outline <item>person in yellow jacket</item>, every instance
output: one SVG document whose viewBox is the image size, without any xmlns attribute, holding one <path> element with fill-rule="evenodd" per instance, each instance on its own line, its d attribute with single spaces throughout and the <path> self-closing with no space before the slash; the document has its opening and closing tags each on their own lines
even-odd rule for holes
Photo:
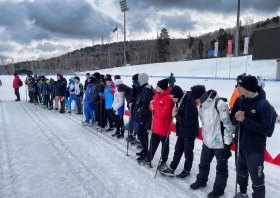
<svg viewBox="0 0 280 198">
<path fill-rule="evenodd" d="M 240 96 L 239 92 L 237 88 L 237 86 L 236 84 L 235 89 L 233 93 L 230 101 L 229 104 L 230 109 L 232 109 L 237 98 L 241 97 L 241 94 Z M 239 80 L 246 76 L 245 72 L 244 74 L 238 76 L 236 80 L 238 84 L 238 82 Z"/>
</svg>

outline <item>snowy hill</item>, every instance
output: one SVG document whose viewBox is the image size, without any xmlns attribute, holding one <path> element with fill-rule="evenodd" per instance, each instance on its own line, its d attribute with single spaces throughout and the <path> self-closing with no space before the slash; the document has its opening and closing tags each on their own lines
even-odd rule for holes
<svg viewBox="0 0 280 198">
<path fill-rule="evenodd" d="M 212 190 L 215 176 L 216 160 L 211 164 L 211 170 L 207 187 L 197 191 L 190 190 L 189 185 L 195 181 L 195 177 L 198 172 L 202 141 L 196 139 L 194 153 L 194 159 L 191 178 L 180 180 L 159 175 L 154 179 L 155 168 L 160 158 L 160 146 L 153 162 L 153 169 L 137 165 L 135 153 L 139 151 L 134 147 L 129 148 L 129 157 L 126 156 L 126 140 L 117 140 L 111 137 L 111 133 L 105 133 L 101 134 L 91 129 L 82 127 L 81 123 L 82 117 L 75 115 L 64 115 L 35 107 L 34 105 L 25 103 L 25 87 L 20 88 L 21 97 L 22 101 L 18 103 L 14 102 L 15 96 L 12 87 L 13 76 L 0 76 L 3 85 L 0 89 L 1 108 L 0 113 L 0 175 L 1 179 L 0 192 L 0 197 L 34 197 L 42 198 L 57 197 L 61 198 L 88 197 L 171 197 L 204 198 Z M 145 72 L 152 76 L 168 76 L 172 72 L 177 76 L 206 77 L 215 77 L 216 59 L 208 60 L 168 63 L 162 64 L 144 65 L 106 70 L 100 72 L 104 74 L 122 75 L 122 79 L 126 85 L 131 85 L 131 74 Z M 177 79 L 176 84 L 188 90 L 195 84 L 204 84 L 207 89 L 216 89 L 220 96 L 230 98 L 235 86 L 235 80 Z M 280 167 L 269 163 L 265 163 L 266 185 L 267 192 L 266 197 L 271 198 L 279 197 Z M 262 75 L 268 78 L 274 78 L 276 67 L 276 61 L 254 62 L 248 60 L 248 73 L 255 75 Z M 280 86 L 280 82 L 266 82 L 267 98 L 280 113 L 280 90 L 276 87 Z M 232 156 L 229 161 L 229 178 L 224 198 L 232 198 L 235 190 L 235 169 L 234 160 Z M 278 143 L 280 139 L 280 126 L 277 124 L 274 136 L 268 140 L 267 149 L 274 159 L 280 153 L 280 148 Z M 232 58 L 232 78 L 246 71 L 246 57 Z M 229 77 L 229 58 L 218 59 L 218 77 Z M 176 140 L 174 132 L 170 138 L 170 148 L 168 166 L 173 157 Z M 159 77 L 150 79 L 150 83 L 155 87 Z M 183 156 L 181 162 L 175 174 L 183 170 Z M 250 182 L 248 192 L 251 198 L 252 191 Z M 51 79 L 56 76 L 46 76 Z M 86 79 L 83 75 L 82 82 Z M 24 80 L 24 76 L 19 77 Z"/>
</svg>

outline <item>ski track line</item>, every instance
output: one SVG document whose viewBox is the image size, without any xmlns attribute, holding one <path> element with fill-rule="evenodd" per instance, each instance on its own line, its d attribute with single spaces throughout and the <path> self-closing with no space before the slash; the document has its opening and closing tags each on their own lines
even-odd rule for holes
<svg viewBox="0 0 280 198">
<path fill-rule="evenodd" d="M 98 180 L 97 187 L 95 183 L 95 185 L 91 185 L 91 186 L 95 186 L 96 190 L 98 189 L 103 191 L 102 185 L 103 186 L 105 186 L 100 179 L 96 178 L 96 177 L 86 165 L 81 162 L 73 152 L 71 152 L 58 136 L 55 135 L 51 129 L 50 130 L 50 134 L 52 134 L 52 137 L 46 133 L 45 132 L 44 127 L 42 127 L 37 123 L 39 122 L 35 122 L 35 123 L 38 127 L 42 133 L 49 141 L 57 152 L 58 155 L 66 162 L 70 169 L 72 174 L 82 183 L 83 187 L 88 193 L 91 197 L 95 197 L 95 194 L 100 192 L 93 191 L 87 183 L 91 181 Z M 35 116 L 31 116 L 29 112 L 31 111 L 26 111 L 28 116 L 30 117 L 30 119 L 35 121 L 35 119 L 41 123 L 45 122 L 41 120 Z M 77 169 L 80 170 L 84 170 L 88 173 L 81 175 L 81 173 L 76 171 Z M 106 190 L 111 197 L 113 197 L 113 193 L 107 190 L 106 188 Z M 72 162 L 73 164 L 73 160 L 76 160 L 77 164 L 74 165 L 70 163 Z M 25 111 L 24 105 L 20 105 Z M 44 123 L 44 124 L 48 129 L 48 125 Z M 69 160 L 70 155 L 73 158 Z M 88 177 L 91 176 L 94 178 L 85 178 Z M 103 193 L 98 194 L 99 195 Z"/>
<path fill-rule="evenodd" d="M 86 130 L 90 132 L 86 135 L 90 138 L 92 138 L 92 135 L 96 136 L 100 139 L 107 143 L 112 147 L 113 147 L 111 151 L 116 148 L 118 149 L 120 154 L 123 154 L 124 157 L 125 155 L 124 149 L 121 149 L 119 146 L 120 145 L 124 148 L 124 144 L 123 146 L 120 142 L 119 144 L 115 143 L 113 146 L 111 141 L 110 143 L 107 138 L 106 141 L 101 134 L 95 132 L 97 131 L 85 127 Z M 186 186 L 181 186 L 183 187 L 178 188 L 178 186 L 174 186 L 175 184 L 170 182 L 169 180 L 165 180 L 163 181 L 170 183 L 168 184 L 172 184 L 175 188 L 180 189 L 183 193 L 190 194 L 189 192 L 186 192 Z M 136 157 L 133 157 L 135 161 L 135 165 L 140 167 L 139 168 L 139 169 L 146 172 L 149 175 L 151 175 L 151 171 L 145 167 L 143 168 L 137 164 L 136 159 Z M 73 121 L 71 122 L 75 122 L 78 120 L 69 115 L 69 117 L 68 118 L 66 114 L 66 116 L 62 116 L 68 119 L 70 118 Z M 192 197 L 198 197 L 196 196 L 198 195 L 190 193 L 192 194 Z M 101 144 L 101 146 L 104 146 L 104 144 Z M 84 135 L 85 135 L 85 133 L 81 133 Z M 204 192 L 203 195 L 204 196 L 205 196 Z M 152 176 L 154 173 L 153 171 Z M 94 132 L 96 133 L 92 133 L 93 132 Z M 110 137 L 111 139 L 111 134 Z M 51 114 L 50 112 L 49 114 Z M 77 124 L 76 122 L 75 124 Z M 80 127 L 82 127 L 81 125 Z M 79 130 L 78 132 L 80 132 Z M 104 134 L 106 134 L 105 132 Z M 114 140 L 113 142 L 115 142 Z M 125 157 L 124 159 L 126 159 Z"/>
<path fill-rule="evenodd" d="M 192 192 L 195 192 L 193 191 L 186 191 L 189 186 L 190 185 L 186 186 L 181 182 L 177 183 L 170 182 L 170 180 L 169 179 L 173 180 L 169 177 L 168 180 L 164 180 L 166 181 L 177 188 L 177 190 L 179 186 L 179 189 L 187 193 L 187 194 L 191 194 L 192 197 L 197 197 L 206 196 L 211 190 L 206 191 L 206 188 L 199 191 L 195 191 L 197 193 L 193 194 Z M 91 135 L 93 134 L 112 146 L 112 144 L 116 150 L 116 147 L 121 153 L 125 153 L 123 148 L 126 148 L 126 143 L 125 145 L 123 144 L 119 141 L 113 141 L 113 144 L 107 139 L 102 138 L 103 136 L 99 133 L 92 129 L 87 127 L 83 127 L 88 131 L 89 131 Z M 276 189 L 278 189 L 278 186 L 268 181 L 266 181 L 267 190 L 270 192 L 274 192 L 277 193 Z M 75 118 L 76 114 L 75 116 L 67 116 L 67 113 L 64 117 L 70 120 L 76 124 L 80 121 L 79 119 Z M 138 165 L 140 170 L 144 171 L 149 174 L 151 174 L 151 172 L 148 168 L 144 167 L 142 169 L 142 167 Z M 229 164 L 229 173 L 231 169 L 235 174 L 235 168 L 234 164 L 230 163 Z M 226 190 L 226 194 L 234 194 L 234 189 L 229 189 L 229 185 Z M 211 172 L 215 172 L 215 167 L 212 168 L 212 165 L 214 166 L 217 163 L 215 159 L 212 161 L 216 163 L 214 165 L 212 163 L 211 165 L 211 169 L 210 173 L 211 175 Z M 208 185 L 211 189 L 214 184 L 214 178 L 213 181 L 211 180 L 208 181 Z M 111 135 L 106 132 L 102 133 L 107 137 L 111 138 Z M 195 149 L 194 153 L 198 155 L 200 155 L 201 151 L 202 150 L 196 151 Z M 156 155 L 153 161 L 156 161 L 156 166 L 159 159 L 156 160 Z M 196 160 L 198 166 L 200 159 L 194 160 L 194 164 Z M 235 175 L 232 175 L 232 177 L 235 181 Z M 154 170 L 152 174 L 153 175 L 155 171 L 155 168 L 151 169 Z M 132 158 L 136 161 L 136 156 Z M 247 192 L 251 192 L 250 187 Z M 139 151 L 136 149 L 134 149 L 134 151 Z M 227 183 L 230 183 L 229 179 Z M 170 143 L 177 141 L 175 140 Z M 171 146 L 173 146 L 176 144 L 174 143 L 175 144 Z M 133 148 L 131 145 L 130 148 L 132 147 Z"/>
<path fill-rule="evenodd" d="M 6 123 L 4 118 L 2 101 L 1 103 L 1 119 L 3 127 L 0 128 L 4 129 L 0 131 L 0 137 L 1 153 L 3 157 L 3 160 L 1 160 L 0 165 L 1 171 L 0 169 L 1 176 L 0 189 L 1 189 L 0 193 L 0 197 L 2 197 L 1 193 L 2 194 L 6 195 L 5 191 L 4 193 L 2 193 L 3 191 L 1 190 L 8 191 L 8 196 L 11 197 L 16 195 L 16 191 L 15 191 L 13 183 L 14 183 L 14 177 L 15 175 L 11 167 L 11 162 L 9 154 L 9 150 L 7 138 L 7 130 L 5 124 Z M 7 183 L 11 184 L 10 189 L 7 190 L 5 185 L 7 184 L 4 183 Z M 6 167 L 6 171 L 5 169 Z"/>
</svg>

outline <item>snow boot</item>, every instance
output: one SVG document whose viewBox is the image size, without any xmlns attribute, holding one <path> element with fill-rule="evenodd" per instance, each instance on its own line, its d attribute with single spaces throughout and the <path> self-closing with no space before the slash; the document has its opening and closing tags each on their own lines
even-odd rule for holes
<svg viewBox="0 0 280 198">
<path fill-rule="evenodd" d="M 121 139 L 124 138 L 124 133 L 122 131 L 120 134 L 116 136 L 117 139 Z"/>
<path fill-rule="evenodd" d="M 88 123 L 82 123 L 82 126 L 88 126 L 90 124 Z"/>
<path fill-rule="evenodd" d="M 180 174 L 175 177 L 179 179 L 184 179 L 190 177 L 190 172 L 183 170 Z"/>
<path fill-rule="evenodd" d="M 150 167 L 151 161 L 150 161 L 146 158 L 139 157 L 137 160 L 138 164 L 141 165 Z"/>
<path fill-rule="evenodd" d="M 237 193 L 233 198 L 249 198 L 249 197 L 246 193 L 246 195 L 241 193 L 241 192 Z"/>
<path fill-rule="evenodd" d="M 120 131 L 117 131 L 111 136 L 114 137 L 120 134 Z"/>
<path fill-rule="evenodd" d="M 137 140 L 136 138 L 134 141 L 129 144 L 133 146 L 138 146 L 140 144 Z"/>
<path fill-rule="evenodd" d="M 166 162 L 161 161 L 161 162 L 158 168 L 159 172 L 160 171 L 164 170 L 169 167 L 167 166 Z"/>
<path fill-rule="evenodd" d="M 190 185 L 190 188 L 194 190 L 196 190 L 202 187 L 206 187 L 206 185 L 204 186 L 199 185 L 199 184 L 196 180 L 196 182 Z"/>
<path fill-rule="evenodd" d="M 143 148 L 142 144 L 140 143 L 136 148 L 140 150 Z"/>
<path fill-rule="evenodd" d="M 114 129 L 110 127 L 104 131 L 108 132 L 115 130 Z"/>
<path fill-rule="evenodd" d="M 133 142 L 135 139 L 135 137 L 131 135 L 130 135 L 125 139 L 129 142 Z"/>
<path fill-rule="evenodd" d="M 210 198 L 219 198 L 225 194 L 223 193 L 214 193 L 214 191 L 213 191 L 209 193 L 207 197 Z"/>
<path fill-rule="evenodd" d="M 44 107 L 42 108 L 44 109 L 48 109 L 48 107 L 46 106 Z"/>
<path fill-rule="evenodd" d="M 171 177 L 174 177 L 174 170 L 171 169 L 167 167 L 167 168 L 163 170 L 159 170 L 159 174 L 160 173 L 163 175 Z"/>
</svg>

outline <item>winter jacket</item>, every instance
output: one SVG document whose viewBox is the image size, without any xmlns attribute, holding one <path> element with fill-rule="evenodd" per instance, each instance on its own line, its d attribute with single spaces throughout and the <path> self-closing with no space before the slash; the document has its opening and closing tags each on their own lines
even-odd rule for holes
<svg viewBox="0 0 280 198">
<path fill-rule="evenodd" d="M 78 96 L 83 96 L 83 87 L 82 83 L 77 83 L 79 84 L 75 83 L 75 95 Z"/>
<path fill-rule="evenodd" d="M 233 93 L 230 101 L 229 104 L 230 109 L 232 109 L 235 102 L 237 98 L 241 97 L 241 95 L 240 95 L 237 87 L 236 87 Z"/>
<path fill-rule="evenodd" d="M 96 105 L 100 105 L 100 98 L 99 93 L 103 93 L 104 91 L 104 86 L 102 82 L 100 81 L 102 80 L 98 80 L 94 83 L 96 84 L 94 85 L 92 93 L 90 97 L 91 101 Z"/>
<path fill-rule="evenodd" d="M 260 86 L 263 90 L 265 87 L 265 82 L 262 78 L 262 76 L 259 76 L 260 80 L 258 80 L 258 86 Z"/>
<path fill-rule="evenodd" d="M 54 95 L 59 96 L 64 96 L 67 84 L 67 82 L 65 78 L 61 78 L 63 79 L 58 79 L 56 85 L 56 94 Z"/>
<path fill-rule="evenodd" d="M 177 104 L 178 109 L 178 113 L 175 117 L 176 121 L 176 135 L 179 137 L 187 138 L 194 137 L 198 137 L 199 135 L 199 128 L 198 113 L 198 109 L 195 101 L 192 97 L 190 92 L 185 92 L 184 90 L 184 95 L 181 100 Z"/>
<path fill-rule="evenodd" d="M 39 89 L 38 85 L 39 81 L 38 78 L 36 81 L 35 78 L 31 85 L 33 89 L 34 94 L 35 93 L 39 93 Z"/>
<path fill-rule="evenodd" d="M 43 96 L 46 95 L 47 95 L 47 91 L 48 85 L 45 81 L 46 81 L 46 78 L 43 76 L 42 75 L 40 82 L 39 80 L 39 85 L 38 85 L 40 89 Z"/>
<path fill-rule="evenodd" d="M 266 98 L 265 91 L 259 87 L 257 90 L 258 94 L 256 97 L 250 98 L 241 97 L 237 99 L 231 112 L 230 117 L 231 115 L 231 120 L 234 125 L 238 125 L 238 122 L 235 117 L 235 113 L 239 111 L 245 111 L 245 117 L 244 121 L 240 123 L 240 149 L 247 151 L 253 151 L 260 152 L 266 150 L 266 145 L 267 133 L 270 128 L 271 118 L 270 113 L 270 106 L 269 101 L 264 105 L 258 117 L 257 113 L 257 109 L 258 101 Z M 236 133 L 236 140 L 239 133 Z M 241 106 L 237 105 L 241 103 Z"/>
<path fill-rule="evenodd" d="M 13 88 L 19 88 L 19 84 L 18 86 L 19 82 L 19 77 L 17 74 L 14 78 L 13 84 Z"/>
<path fill-rule="evenodd" d="M 55 90 L 54 81 L 55 83 L 54 79 L 51 78 L 50 80 L 49 87 L 50 93 L 54 98 L 55 94 Z"/>
<path fill-rule="evenodd" d="M 137 97 L 135 107 L 134 106 L 135 120 L 137 122 L 144 122 L 151 121 L 152 119 L 152 113 L 149 108 L 150 102 L 155 94 L 155 92 L 152 86 L 147 83 L 145 83 L 145 84 L 139 87 L 139 96 Z"/>
<path fill-rule="evenodd" d="M 168 80 L 169 84 L 170 87 L 173 88 L 176 81 L 175 77 L 171 77 L 171 75 Z"/>
<path fill-rule="evenodd" d="M 164 136 L 170 135 L 170 130 L 169 132 L 170 125 L 173 119 L 172 114 L 172 110 L 174 106 L 173 100 L 169 96 L 171 89 L 169 86 L 168 89 L 159 95 L 157 92 L 153 98 L 154 102 L 150 105 L 150 110 L 153 111 L 154 113 L 153 120 L 153 124 L 152 129 L 153 133 Z M 152 110 L 151 105 L 153 106 L 153 110 Z"/>
<path fill-rule="evenodd" d="M 84 91 L 86 91 L 88 84 L 88 79 L 86 79 L 84 85 Z"/>
<path fill-rule="evenodd" d="M 125 101 L 124 100 L 124 94 L 118 91 L 118 86 L 123 83 L 121 79 L 118 79 L 114 81 L 114 83 L 117 87 L 116 86 L 114 97 L 114 101 L 112 106 L 115 111 L 116 111 L 116 115 L 124 115 L 125 110 L 124 105 Z"/>
<path fill-rule="evenodd" d="M 32 83 L 34 80 L 31 76 L 28 80 L 28 76 L 25 81 L 26 86 L 27 84 L 28 90 L 29 91 L 33 91 L 32 84 Z"/>
<path fill-rule="evenodd" d="M 202 128 L 203 142 L 208 148 L 215 149 L 223 149 L 225 144 L 230 145 L 233 139 L 233 135 L 232 135 L 235 131 L 235 126 L 233 126 L 230 120 L 230 117 L 228 105 L 224 101 L 220 100 L 217 104 L 217 110 L 215 107 L 216 98 L 220 98 L 215 90 L 211 90 L 207 92 L 200 98 L 201 102 L 199 110 L 199 113 L 202 124 Z M 222 136 L 221 126 L 221 121 L 225 127 L 224 134 Z"/>
<path fill-rule="evenodd" d="M 114 101 L 115 87 L 115 85 L 112 81 L 111 84 L 108 88 L 107 84 L 104 89 L 104 92 L 101 97 L 103 99 L 105 99 L 105 108 L 107 109 L 111 109 Z"/>
<path fill-rule="evenodd" d="M 133 102 L 133 89 L 123 84 L 120 84 L 118 87 L 118 91 L 121 92 L 125 92 L 124 95 L 125 99 L 126 97 L 127 105 L 128 110 L 130 107 L 129 108 L 129 103 Z M 133 112 L 133 105 L 131 109 Z"/>
<path fill-rule="evenodd" d="M 73 93 L 71 94 L 75 94 L 75 81 L 74 77 L 71 77 L 70 79 L 69 90 L 70 94 Z"/>
<path fill-rule="evenodd" d="M 94 84 L 88 84 L 87 87 L 85 94 L 84 105 L 84 111 L 93 111 L 94 109 L 94 103 L 90 100 L 90 96 L 91 96 L 93 90 Z"/>
</svg>

